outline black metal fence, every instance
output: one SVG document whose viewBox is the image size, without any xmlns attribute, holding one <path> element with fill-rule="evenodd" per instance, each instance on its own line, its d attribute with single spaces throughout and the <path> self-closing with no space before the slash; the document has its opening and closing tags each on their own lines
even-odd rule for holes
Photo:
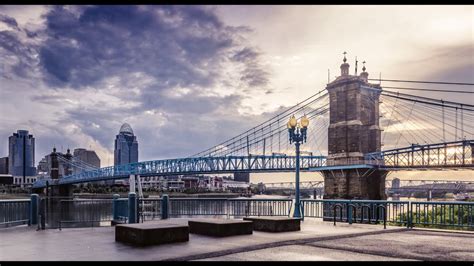
<svg viewBox="0 0 474 266">
<path fill-rule="evenodd" d="M 102 224 L 106 224 L 110 225 L 110 223 L 113 219 L 113 199 L 69 199 L 67 200 L 60 200 L 60 218 L 58 222 L 59 229 L 66 227 L 92 227 L 101 226 Z"/>
<path fill-rule="evenodd" d="M 169 202 L 169 217 L 176 217 L 201 216 L 219 216 L 234 217 L 257 216 L 288 216 L 291 208 L 291 200 L 283 199 L 238 199 L 216 198 L 171 198 Z M 139 216 L 142 221 L 150 220 L 162 217 L 161 199 L 140 199 L 139 212 Z"/>
<path fill-rule="evenodd" d="M 410 207 L 410 218 L 411 226 L 416 225 L 420 225 L 424 227 L 443 228 L 453 228 L 474 230 L 474 202 L 411 202 Z"/>
<path fill-rule="evenodd" d="M 399 225 L 407 225 L 409 221 L 408 216 L 410 206 L 408 201 L 393 201 L 371 200 L 323 200 L 302 200 L 303 217 L 323 218 L 325 220 L 335 220 L 345 222 L 369 223 L 373 221 L 383 221 L 385 217 L 387 222 Z"/>
<path fill-rule="evenodd" d="M 19 199 L 21 200 L 0 200 L 0 227 L 6 227 L 19 225 L 24 224 L 28 224 L 30 220 L 30 206 L 31 202 L 30 199 L 23 199 L 25 200 Z"/>
<path fill-rule="evenodd" d="M 380 223 L 384 221 L 391 225 L 413 227 L 454 228 L 466 230 L 474 230 L 474 202 L 438 202 L 434 201 L 424 202 L 360 200 L 301 200 L 303 218 L 321 218 L 326 221 L 333 221 L 353 223 Z M 110 225 L 113 220 L 125 222 L 129 220 L 129 198 L 98 199 L 43 198 L 40 201 L 38 214 L 32 211 L 31 199 L 19 200 L 0 200 L 0 227 L 5 227 L 22 224 L 29 224 L 32 220 L 31 214 L 38 215 L 39 228 L 54 228 Z M 172 198 L 165 202 L 162 198 L 148 199 L 136 199 L 138 221 L 145 221 L 170 217 L 221 216 L 229 218 L 234 218 L 250 216 L 290 216 L 293 204 L 291 199 L 239 199 L 217 198 Z M 163 211 L 167 212 L 164 217 Z"/>
</svg>

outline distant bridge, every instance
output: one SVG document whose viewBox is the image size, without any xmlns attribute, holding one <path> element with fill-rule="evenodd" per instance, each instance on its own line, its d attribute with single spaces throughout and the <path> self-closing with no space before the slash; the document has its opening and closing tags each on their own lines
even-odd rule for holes
<svg viewBox="0 0 474 266">
<path fill-rule="evenodd" d="M 387 193 L 412 192 L 420 192 L 437 191 L 457 193 L 462 192 L 474 192 L 474 181 L 463 181 L 441 180 L 399 180 L 399 186 L 394 186 L 392 182 L 394 180 L 387 180 L 385 186 Z M 272 182 L 270 183 L 263 183 L 265 191 L 294 191 L 295 187 L 295 182 Z M 324 189 L 324 181 L 304 181 L 300 183 L 300 190 L 309 190 L 311 191 Z"/>
</svg>

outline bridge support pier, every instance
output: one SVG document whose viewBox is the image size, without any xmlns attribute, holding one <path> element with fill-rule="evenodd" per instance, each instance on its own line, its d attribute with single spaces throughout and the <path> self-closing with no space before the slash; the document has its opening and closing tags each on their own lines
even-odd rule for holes
<svg viewBox="0 0 474 266">
<path fill-rule="evenodd" d="M 324 178 L 325 185 L 324 194 L 324 199 L 354 199 L 377 200 L 386 200 L 387 197 L 385 193 L 385 181 L 388 171 L 378 170 L 371 168 L 361 168 L 357 169 L 322 170 Z"/>
</svg>

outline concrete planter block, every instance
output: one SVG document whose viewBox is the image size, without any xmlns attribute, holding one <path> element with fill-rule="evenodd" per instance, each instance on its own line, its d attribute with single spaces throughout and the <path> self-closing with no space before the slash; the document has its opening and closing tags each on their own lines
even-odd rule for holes
<svg viewBox="0 0 474 266">
<path fill-rule="evenodd" d="M 259 231 L 272 232 L 283 232 L 296 231 L 300 231 L 300 219 L 296 218 L 282 217 L 245 217 L 244 220 L 253 222 L 253 230 Z"/>
<path fill-rule="evenodd" d="M 253 227 L 251 221 L 236 220 L 214 219 L 200 219 L 198 220 L 192 220 L 188 221 L 190 232 L 191 233 L 211 236 L 220 237 L 239 235 L 252 234 Z"/>
<path fill-rule="evenodd" d="M 189 227 L 185 225 L 181 225 L 166 223 L 143 223 L 139 224 L 117 224 L 115 227 L 115 241 L 127 243 L 134 245 L 141 246 L 157 245 L 169 243 L 184 242 L 189 241 Z"/>
</svg>

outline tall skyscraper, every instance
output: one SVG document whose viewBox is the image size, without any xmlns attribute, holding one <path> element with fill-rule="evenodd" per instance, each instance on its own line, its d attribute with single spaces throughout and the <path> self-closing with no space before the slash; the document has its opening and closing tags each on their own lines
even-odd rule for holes
<svg viewBox="0 0 474 266">
<path fill-rule="evenodd" d="M 121 127 L 118 135 L 116 135 L 115 143 L 114 158 L 114 165 L 121 165 L 136 162 L 138 162 L 138 143 L 136 138 L 131 127 L 128 123 L 124 123 Z"/>
<path fill-rule="evenodd" d="M 87 150 L 83 148 L 76 148 L 78 149 L 74 149 L 73 156 L 74 160 L 80 164 L 84 164 L 86 166 L 100 168 L 100 160 L 95 151 L 91 150 Z M 78 173 L 84 170 L 85 169 L 80 169 L 76 167 L 75 169 L 74 167 L 74 173 Z"/>
<path fill-rule="evenodd" d="M 35 159 L 34 155 L 35 153 L 35 138 L 26 130 L 18 130 L 17 133 L 13 133 L 13 135 L 9 137 L 9 173 L 14 176 L 36 176 Z M 27 183 L 25 179 L 23 179 L 23 183 Z"/>
<path fill-rule="evenodd" d="M 8 162 L 8 157 L 4 157 L 0 158 L 0 174 L 9 174 L 8 165 L 9 167 Z"/>
</svg>

